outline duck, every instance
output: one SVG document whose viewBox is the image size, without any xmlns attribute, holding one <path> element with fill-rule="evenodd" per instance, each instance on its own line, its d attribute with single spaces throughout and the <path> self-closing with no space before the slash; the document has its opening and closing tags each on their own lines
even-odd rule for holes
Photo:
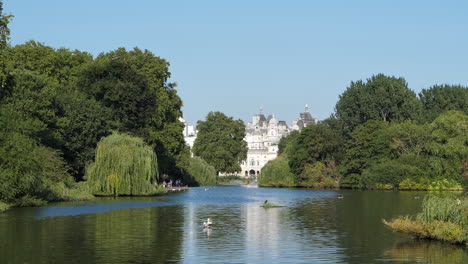
<svg viewBox="0 0 468 264">
<path fill-rule="evenodd" d="M 204 229 L 205 228 L 211 228 L 212 222 L 210 218 L 209 219 L 208 217 L 207 222 L 203 222 Z"/>
</svg>

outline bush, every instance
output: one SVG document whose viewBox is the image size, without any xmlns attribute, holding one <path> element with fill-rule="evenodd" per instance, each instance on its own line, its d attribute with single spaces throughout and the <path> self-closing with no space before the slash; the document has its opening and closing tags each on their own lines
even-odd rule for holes
<svg viewBox="0 0 468 264">
<path fill-rule="evenodd" d="M 414 166 L 402 163 L 397 160 L 387 160 L 387 161 L 377 164 L 372 165 L 371 167 L 363 171 L 362 177 L 363 183 L 367 188 L 375 188 L 379 185 L 391 185 L 398 188 L 400 182 L 401 182 L 406 178 L 412 179 L 421 176 L 423 173 L 419 168 Z"/>
<path fill-rule="evenodd" d="M 16 200 L 16 202 L 15 206 L 24 207 L 31 207 L 42 206 L 47 204 L 47 201 L 44 200 L 33 196 L 27 195 L 24 196 Z"/>
<path fill-rule="evenodd" d="M 2 202 L 0 200 L 0 213 L 2 213 L 9 209 L 10 207 L 10 205 Z"/>
<path fill-rule="evenodd" d="M 50 188 L 50 191 L 47 196 L 47 200 L 56 202 L 59 201 L 83 201 L 95 199 L 91 192 L 87 182 L 74 183 L 70 186 L 66 186 L 65 182 L 54 183 Z"/>
</svg>

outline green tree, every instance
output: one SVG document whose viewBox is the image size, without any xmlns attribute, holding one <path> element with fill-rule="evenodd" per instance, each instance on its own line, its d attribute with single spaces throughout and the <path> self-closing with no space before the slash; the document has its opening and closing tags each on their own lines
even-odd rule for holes
<svg viewBox="0 0 468 264">
<path fill-rule="evenodd" d="M 434 85 L 428 89 L 424 89 L 419 93 L 419 97 L 422 103 L 424 111 L 423 116 L 425 120 L 424 121 L 432 122 L 437 116 L 446 111 L 452 110 L 456 110 L 464 112 L 466 114 L 468 114 L 468 88 L 460 85 Z"/>
<path fill-rule="evenodd" d="M 336 118 L 342 122 L 344 132 L 348 134 L 352 131 L 359 125 L 371 120 L 380 120 L 388 122 L 395 120 L 400 120 L 415 119 L 420 115 L 421 105 L 415 93 L 409 89 L 407 84 L 404 78 L 389 77 L 382 74 L 379 74 L 367 79 L 367 83 L 360 80 L 356 82 L 351 82 L 350 86 L 340 96 L 335 108 L 336 112 Z"/>
<path fill-rule="evenodd" d="M 240 171 L 241 169 L 239 164 L 246 159 L 247 153 L 247 144 L 244 140 L 245 134 L 245 126 L 242 120 L 235 120 L 231 117 L 228 117 L 224 114 L 220 112 L 210 112 L 207 116 L 205 121 L 198 121 L 197 126 L 198 133 L 193 149 L 194 155 L 199 156 L 215 167 L 217 172 L 232 173 Z"/>
<path fill-rule="evenodd" d="M 438 175 L 441 175 L 446 178 L 455 180 L 459 182 L 468 181 L 468 178 L 463 179 L 464 171 L 464 164 L 468 164 L 468 115 L 465 114 L 459 111 L 448 111 L 434 120 L 430 125 L 432 140 L 428 147 L 430 155 L 433 157 L 433 161 L 434 167 Z"/>
<path fill-rule="evenodd" d="M 89 98 L 83 93 L 77 90 L 71 89 L 67 91 L 63 90 L 59 91 L 55 101 L 57 114 L 59 121 L 56 130 L 60 136 L 59 147 L 63 153 L 63 157 L 67 162 L 71 173 L 77 180 L 81 180 L 85 173 L 85 169 L 86 165 L 95 159 L 95 151 L 98 141 L 103 137 L 108 136 L 115 127 L 109 119 L 111 114 L 109 109 L 96 102 L 93 98 Z"/>
<path fill-rule="evenodd" d="M 18 109 L 12 104 L 4 104 L 0 106 L 0 183 L 0 200 L 8 203 L 17 204 L 21 199 L 25 204 L 25 200 L 34 201 L 39 201 L 46 197 L 52 183 L 63 181 L 68 177 L 67 168 L 58 151 L 51 149 L 40 144 L 36 135 L 46 129 L 46 125 L 36 118 L 28 115 Z M 34 205 L 28 202 L 26 205 Z"/>
<path fill-rule="evenodd" d="M 186 184 L 199 186 L 210 185 L 216 185 L 217 181 L 217 176 L 216 169 L 201 158 L 196 156 L 190 159 L 190 164 L 187 173 L 184 178 L 184 183 Z"/>
<path fill-rule="evenodd" d="M 31 40 L 23 44 L 17 45 L 9 49 L 7 52 L 11 68 L 18 70 L 32 71 L 46 79 L 53 85 L 65 88 L 74 87 L 80 74 L 93 60 L 92 55 L 86 52 L 82 52 L 77 50 L 73 51 L 65 48 L 61 48 L 57 49 L 47 46 L 42 43 Z"/>
<path fill-rule="evenodd" d="M 346 143 L 345 158 L 341 166 L 340 165 L 343 175 L 342 184 L 347 187 L 362 187 L 361 176 L 362 172 L 373 164 L 382 162 L 391 158 L 392 148 L 391 149 L 392 139 L 388 132 L 389 124 L 384 121 L 376 121 L 372 120 L 367 122 L 364 124 L 357 127 L 351 134 L 351 139 Z"/>
<path fill-rule="evenodd" d="M 295 151 L 294 148 L 296 146 L 296 142 L 300 135 L 300 131 L 295 130 L 285 137 L 281 138 L 278 144 L 278 155 L 281 155 L 286 157 L 290 157 L 293 153 Z"/>
<path fill-rule="evenodd" d="M 99 55 L 93 63 L 83 71 L 78 80 L 78 87 L 91 96 L 98 102 L 111 110 L 110 119 L 119 131 L 127 132 L 139 137 L 144 138 L 146 142 L 154 147 L 158 156 L 161 173 L 180 176 L 189 165 L 189 150 L 183 139 L 183 124 L 179 119 L 182 115 L 181 109 L 182 102 L 175 89 L 176 85 L 168 82 L 170 75 L 168 62 L 156 56 L 148 50 L 143 51 L 137 48 L 127 52 L 123 47 L 117 50 Z"/>
<path fill-rule="evenodd" d="M 308 126 L 301 131 L 296 141 L 296 143 L 291 155 L 289 164 L 293 173 L 299 177 L 307 164 L 312 164 L 318 161 L 325 163 L 328 161 L 334 160 L 341 155 L 339 155 L 340 149 L 343 143 L 343 139 L 337 132 L 322 124 Z M 303 181 L 300 178 L 299 181 Z"/>
<path fill-rule="evenodd" d="M 295 179 L 295 175 L 291 171 L 289 165 L 289 161 L 286 157 L 282 156 L 278 156 L 277 158 L 268 162 L 262 169 L 261 173 L 258 178 L 258 182 L 259 186 L 268 187 L 291 187 L 296 186 Z"/>
<path fill-rule="evenodd" d="M 13 16 L 14 15 L 5 15 L 3 12 L 3 1 L 0 1 L 0 50 L 6 48 L 8 45 L 9 38 L 10 32 L 8 25 Z"/>
<path fill-rule="evenodd" d="M 125 134 L 114 133 L 104 138 L 98 143 L 95 162 L 90 165 L 87 170 L 86 177 L 93 192 L 98 195 L 150 195 L 158 193 L 157 182 L 159 177 L 157 165 L 157 158 L 152 148 L 146 145 L 142 139 L 130 136 Z"/>
</svg>

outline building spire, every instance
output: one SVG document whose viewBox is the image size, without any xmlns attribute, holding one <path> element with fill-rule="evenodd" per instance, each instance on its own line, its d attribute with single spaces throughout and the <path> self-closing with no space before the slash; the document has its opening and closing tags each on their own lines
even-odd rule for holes
<svg viewBox="0 0 468 264">
<path fill-rule="evenodd" d="M 309 112 L 309 107 L 307 103 L 305 106 L 305 112 Z"/>
</svg>

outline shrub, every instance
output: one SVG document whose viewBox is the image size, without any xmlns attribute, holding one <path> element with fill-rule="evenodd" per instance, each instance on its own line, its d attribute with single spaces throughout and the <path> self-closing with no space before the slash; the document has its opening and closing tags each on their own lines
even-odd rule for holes
<svg viewBox="0 0 468 264">
<path fill-rule="evenodd" d="M 2 202 L 0 200 L 0 213 L 2 213 L 9 209 L 10 207 L 10 205 Z"/>
</svg>

